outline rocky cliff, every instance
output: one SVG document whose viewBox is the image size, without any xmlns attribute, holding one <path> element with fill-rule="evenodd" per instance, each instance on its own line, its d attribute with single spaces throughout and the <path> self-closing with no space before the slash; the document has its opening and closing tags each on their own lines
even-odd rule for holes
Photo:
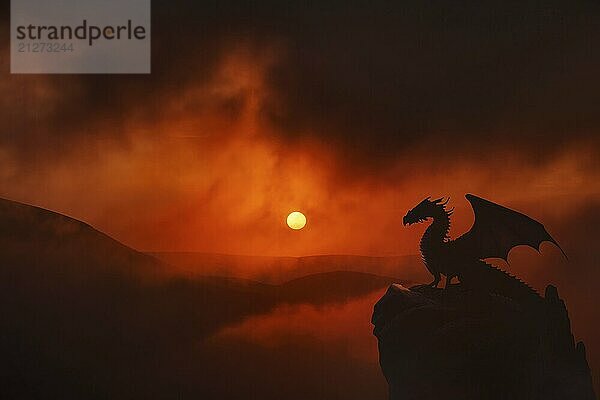
<svg viewBox="0 0 600 400">
<path fill-rule="evenodd" d="M 378 342 L 381 368 L 388 382 L 391 400 L 407 400 L 500 399 L 593 400 L 595 397 L 583 342 L 574 342 L 566 306 L 553 286 L 547 287 L 543 305 L 534 311 L 523 309 L 509 299 L 491 294 L 467 291 L 458 286 L 447 289 L 436 289 L 426 286 L 416 286 L 409 289 L 393 284 L 375 306 L 372 321 Z"/>
</svg>

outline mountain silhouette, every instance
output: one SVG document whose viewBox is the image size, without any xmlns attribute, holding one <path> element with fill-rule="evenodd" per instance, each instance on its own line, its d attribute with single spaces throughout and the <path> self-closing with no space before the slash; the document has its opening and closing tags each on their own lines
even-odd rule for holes
<svg viewBox="0 0 600 400">
<path fill-rule="evenodd" d="M 194 252 L 156 252 L 151 255 L 173 266 L 174 270 L 189 276 L 218 275 L 258 280 L 274 284 L 287 282 L 308 275 L 341 270 L 397 277 L 400 272 L 403 278 L 407 277 L 413 281 L 421 281 L 429 278 L 423 271 L 420 256 L 416 255 L 378 257 L 368 256 L 346 255 L 320 255 L 296 257 L 256 256 L 215 254 Z"/>
<path fill-rule="evenodd" d="M 48 210 L 3 199 L 0 199 L 0 240 L 1 250 L 0 259 L 4 265 L 10 265 L 12 269 L 33 269 L 40 273 L 58 268 L 66 273 L 79 274 L 108 274 L 116 272 L 142 275 L 146 277 L 161 273 L 165 265 L 149 255 L 131 249 L 81 221 Z"/>
<path fill-rule="evenodd" d="M 183 389 L 189 385 L 189 396 L 203 396 L 202 370 L 221 361 L 198 348 L 198 343 L 220 328 L 251 315 L 266 313 L 281 304 L 321 304 L 343 302 L 388 286 L 394 279 L 369 274 L 343 271 L 313 275 L 277 285 L 230 277 L 192 277 L 173 274 L 168 264 L 126 246 L 80 221 L 40 208 L 0 199 L 0 348 L 3 382 L 0 388 L 0 397 L 15 399 L 40 398 L 165 398 L 173 395 L 173 385 Z M 184 376 L 177 373 L 177 368 L 191 368 L 195 376 Z"/>
</svg>

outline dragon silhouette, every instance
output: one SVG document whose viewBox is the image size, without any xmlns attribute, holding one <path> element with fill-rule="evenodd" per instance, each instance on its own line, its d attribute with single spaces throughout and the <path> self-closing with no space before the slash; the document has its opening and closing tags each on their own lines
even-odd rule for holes
<svg viewBox="0 0 600 400">
<path fill-rule="evenodd" d="M 432 220 L 422 237 L 420 244 L 420 251 L 424 264 L 435 279 L 429 285 L 437 288 L 443 274 L 446 278 L 446 289 L 456 277 L 464 287 L 475 289 L 484 288 L 489 291 L 511 298 L 519 302 L 524 302 L 542 298 L 535 290 L 522 281 L 497 267 L 482 260 L 489 258 L 500 258 L 506 261 L 510 250 L 519 245 L 527 245 L 539 251 L 541 243 L 548 241 L 557 246 L 565 254 L 541 223 L 523 214 L 468 193 L 466 198 L 472 206 L 475 216 L 475 222 L 469 231 L 454 240 L 449 238 L 450 218 L 454 209 L 447 210 L 446 206 L 449 200 L 426 198 L 407 213 L 402 220 L 405 226 Z"/>
</svg>

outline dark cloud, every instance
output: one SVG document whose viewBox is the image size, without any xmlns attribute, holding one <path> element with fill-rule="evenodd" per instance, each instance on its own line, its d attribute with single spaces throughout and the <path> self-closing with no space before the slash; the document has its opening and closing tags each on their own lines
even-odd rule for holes
<svg viewBox="0 0 600 400">
<path fill-rule="evenodd" d="M 588 140 L 597 145 L 594 133 L 600 125 L 595 99 L 600 87 L 595 75 L 600 66 L 600 51 L 594 44 L 599 36 L 600 7 L 592 1 L 513 2 L 489 1 L 475 3 L 415 2 L 370 2 L 291 4 L 276 2 L 194 2 L 180 1 L 153 3 L 153 74 L 149 76 L 71 76 L 33 77 L 9 76 L 7 62 L 1 68 L 12 101 L 3 108 L 4 125 L 2 137 L 3 145 L 24 150 L 26 154 L 64 149 L 65 141 L 100 135 L 124 136 L 124 122 L 133 112 L 148 120 L 163 116 L 162 100 L 208 80 L 217 62 L 232 46 L 278 46 L 280 59 L 269 72 L 268 81 L 272 91 L 262 113 L 285 139 L 312 136 L 327 144 L 341 145 L 346 157 L 363 161 L 385 160 L 426 143 L 429 149 L 437 147 L 463 156 L 502 146 L 520 150 L 524 147 L 536 158 L 544 159 L 570 141 Z M 41 96 L 36 89 L 40 79 L 58 98 Z M 99 123 L 111 128 L 100 131 L 90 128 Z"/>
<path fill-rule="evenodd" d="M 311 130 L 373 156 L 394 155 L 400 150 L 432 137 L 440 140 L 443 150 L 448 145 L 482 147 L 483 142 L 495 144 L 513 141 L 517 144 L 533 144 L 546 150 L 591 133 L 598 125 L 593 99 L 597 90 L 594 74 L 600 63 L 600 53 L 593 49 L 593 40 L 600 32 L 595 22 L 599 16 L 597 6 L 559 2 L 536 7 L 529 3 L 486 2 L 468 5 L 419 2 L 385 7 L 359 8 L 337 13 L 323 20 L 293 43 L 289 61 L 274 76 L 274 82 L 285 100 L 275 117 L 282 125 Z"/>
</svg>

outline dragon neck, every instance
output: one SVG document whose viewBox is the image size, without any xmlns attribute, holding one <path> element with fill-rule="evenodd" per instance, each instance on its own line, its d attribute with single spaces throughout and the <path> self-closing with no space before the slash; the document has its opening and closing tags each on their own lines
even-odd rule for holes
<svg viewBox="0 0 600 400">
<path fill-rule="evenodd" d="M 447 211 L 441 206 L 439 212 L 433 217 L 433 221 L 427 228 L 421 240 L 420 245 L 421 254 L 423 259 L 426 263 L 431 259 L 437 249 L 449 239 L 450 219 L 451 211 Z"/>
</svg>

